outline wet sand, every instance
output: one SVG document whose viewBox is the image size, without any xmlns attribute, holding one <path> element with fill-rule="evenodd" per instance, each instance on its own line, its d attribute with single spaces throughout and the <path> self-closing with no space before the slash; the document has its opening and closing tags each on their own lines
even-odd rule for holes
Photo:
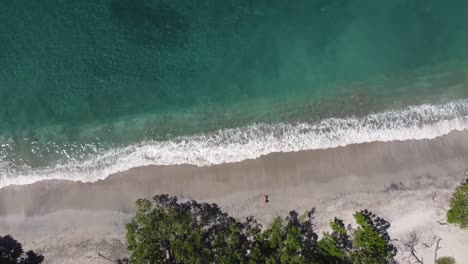
<svg viewBox="0 0 468 264">
<path fill-rule="evenodd" d="M 267 223 L 275 216 L 284 215 L 291 209 L 302 211 L 316 206 L 318 210 L 318 229 L 326 228 L 327 223 L 335 214 L 350 222 L 352 213 L 357 210 L 367 208 L 374 210 L 393 222 L 392 234 L 399 236 L 416 229 L 429 239 L 434 232 L 445 235 L 444 241 L 451 241 L 446 253 L 468 261 L 468 254 L 460 249 L 468 245 L 468 234 L 449 226 L 441 226 L 435 221 L 444 218 L 440 208 L 447 205 L 452 189 L 463 179 L 468 168 L 468 131 L 456 132 L 431 140 L 416 140 L 366 143 L 332 149 L 270 154 L 253 160 L 207 167 L 185 166 L 152 166 L 136 168 L 110 176 L 106 179 L 93 183 L 61 181 L 46 181 L 24 186 L 10 186 L 0 189 L 0 233 L 11 233 L 18 239 L 25 241 L 25 245 L 44 253 L 51 263 L 99 263 L 97 252 L 118 256 L 124 254 L 124 224 L 129 221 L 136 199 L 162 193 L 168 193 L 186 199 L 190 198 L 218 203 L 233 216 L 240 217 L 255 215 L 262 223 Z M 270 203 L 263 204 L 263 194 L 270 195 Z"/>
</svg>

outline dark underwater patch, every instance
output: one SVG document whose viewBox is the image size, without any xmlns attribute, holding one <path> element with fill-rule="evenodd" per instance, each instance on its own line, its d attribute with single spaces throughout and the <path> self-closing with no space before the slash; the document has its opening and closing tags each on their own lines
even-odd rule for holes
<svg viewBox="0 0 468 264">
<path fill-rule="evenodd" d="M 109 7 L 111 16 L 114 22 L 122 31 L 126 38 L 134 42 L 147 47 L 162 48 L 171 48 L 183 46 L 187 41 L 188 30 L 190 25 L 188 19 L 175 9 L 173 5 L 162 1 L 154 0 L 112 0 Z"/>
</svg>

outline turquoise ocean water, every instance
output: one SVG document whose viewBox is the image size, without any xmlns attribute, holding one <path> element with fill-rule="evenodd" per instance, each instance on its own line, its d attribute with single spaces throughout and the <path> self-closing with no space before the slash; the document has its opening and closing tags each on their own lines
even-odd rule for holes
<svg viewBox="0 0 468 264">
<path fill-rule="evenodd" d="M 185 0 L 98 0 L 92 1 L 52 0 L 0 1 L 0 186 L 29 183 L 43 179 L 97 180 L 113 172 L 149 164 L 182 164 L 208 165 L 254 158 L 272 152 L 334 147 L 354 143 L 433 137 L 468 127 L 468 26 L 468 1 L 411 0 L 378 1 L 372 0 Z"/>
</svg>

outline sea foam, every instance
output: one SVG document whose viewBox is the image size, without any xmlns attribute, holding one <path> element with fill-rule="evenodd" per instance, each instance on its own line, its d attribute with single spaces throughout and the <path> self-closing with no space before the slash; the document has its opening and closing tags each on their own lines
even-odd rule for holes
<svg viewBox="0 0 468 264">
<path fill-rule="evenodd" d="M 136 167 L 150 165 L 167 165 L 188 164 L 200 166 L 206 166 L 224 163 L 237 162 L 248 159 L 254 159 L 273 152 L 292 152 L 304 150 L 333 148 L 353 144 L 378 141 L 384 142 L 398 140 L 421 139 L 431 139 L 448 133 L 455 130 L 463 130 L 468 128 L 468 100 L 459 100 L 440 105 L 425 104 L 417 106 L 411 106 L 403 109 L 370 114 L 364 117 L 332 118 L 313 123 L 283 123 L 269 124 L 261 123 L 239 128 L 222 129 L 214 132 L 189 136 L 179 137 L 169 141 L 147 141 L 97 154 L 91 158 L 81 162 L 71 161 L 48 168 L 34 169 L 26 168 L 13 172 L 8 169 L 8 164 L 0 164 L 1 175 L 0 182 L 0 188 L 12 184 L 21 185 L 33 183 L 37 181 L 51 179 L 60 179 L 90 182 L 105 178 L 110 174 Z"/>
</svg>

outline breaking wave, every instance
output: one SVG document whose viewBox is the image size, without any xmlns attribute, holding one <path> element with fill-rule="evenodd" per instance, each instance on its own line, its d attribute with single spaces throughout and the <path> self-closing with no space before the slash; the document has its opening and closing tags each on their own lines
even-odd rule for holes
<svg viewBox="0 0 468 264">
<path fill-rule="evenodd" d="M 274 152 L 292 152 L 304 150 L 323 149 L 375 141 L 387 141 L 417 139 L 431 139 L 448 133 L 454 130 L 463 130 L 468 128 L 468 100 L 459 100 L 440 105 L 425 104 L 417 106 L 411 106 L 403 109 L 370 114 L 364 117 L 332 118 L 313 123 L 283 123 L 269 124 L 261 123 L 234 129 L 224 129 L 214 132 L 189 136 L 179 137 L 169 141 L 147 141 L 121 148 L 106 151 L 84 161 L 73 161 L 47 168 L 24 168 L 12 171 L 6 163 L 0 165 L 0 187 L 14 184 L 21 185 L 33 183 L 37 181 L 51 179 L 62 179 L 78 181 L 95 181 L 105 178 L 110 174 L 136 167 L 150 165 L 167 165 L 188 164 L 200 166 L 206 166 L 224 163 L 238 162 L 243 160 L 256 158 Z"/>
</svg>

